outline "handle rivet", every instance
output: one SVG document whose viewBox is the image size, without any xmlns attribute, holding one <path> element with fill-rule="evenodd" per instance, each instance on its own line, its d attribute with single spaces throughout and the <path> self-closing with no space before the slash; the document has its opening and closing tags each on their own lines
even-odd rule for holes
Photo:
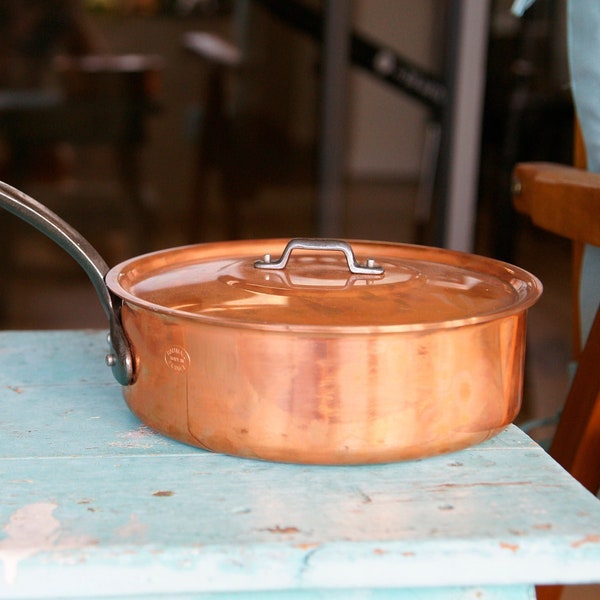
<svg viewBox="0 0 600 600">
<path fill-rule="evenodd" d="M 117 357 L 113 354 L 108 354 L 105 359 L 106 363 L 106 365 L 110 367 L 114 367 L 117 363 Z"/>
</svg>

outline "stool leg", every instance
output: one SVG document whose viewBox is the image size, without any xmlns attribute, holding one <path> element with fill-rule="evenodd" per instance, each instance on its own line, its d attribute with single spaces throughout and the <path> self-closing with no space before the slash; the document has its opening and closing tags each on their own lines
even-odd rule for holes
<svg viewBox="0 0 600 600">
<path fill-rule="evenodd" d="M 4 328 L 8 325 L 9 317 L 10 294 L 11 278 L 11 269 L 12 259 L 11 255 L 12 249 L 12 241 L 10 217 L 8 213 L 0 214 L 0 327 Z"/>
<path fill-rule="evenodd" d="M 557 586 L 536 586 L 536 594 L 537 600 L 560 600 L 565 586 L 555 585 Z"/>
<path fill-rule="evenodd" d="M 195 143 L 193 186 L 189 208 L 188 221 L 188 238 L 191 243 L 199 241 L 202 237 L 203 218 L 208 194 L 208 170 L 221 162 L 223 156 L 227 151 L 228 134 L 227 129 L 227 118 L 224 110 L 225 94 L 225 76 L 224 67 L 220 65 L 212 65 L 208 70 L 204 97 L 200 101 L 200 105 L 203 109 L 203 115 L 198 121 Z"/>
<path fill-rule="evenodd" d="M 600 381 L 598 374 L 598 360 L 600 356 L 600 308 L 597 313 L 586 343 L 578 361 L 577 368 L 550 451 L 551 456 L 592 493 L 596 494 L 600 486 L 600 469 L 598 469 L 598 459 L 600 452 Z"/>
<path fill-rule="evenodd" d="M 129 207 L 132 212 L 132 222 L 135 239 L 135 246 L 138 252 L 144 252 L 149 250 L 150 242 L 155 230 L 155 221 L 153 213 L 146 205 L 143 197 L 140 158 L 140 143 L 123 141 L 115 144 L 113 151 L 118 180 L 129 202 Z"/>
</svg>

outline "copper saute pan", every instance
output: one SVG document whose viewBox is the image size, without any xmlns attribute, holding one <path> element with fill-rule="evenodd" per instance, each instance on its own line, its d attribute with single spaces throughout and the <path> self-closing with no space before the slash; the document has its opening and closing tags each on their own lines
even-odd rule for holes
<svg viewBox="0 0 600 600">
<path fill-rule="evenodd" d="M 322 240 L 255 240 L 200 244 L 155 252 L 127 260 L 111 269 L 82 236 L 44 206 L 10 186 L 0 183 L 0 205 L 45 233 L 78 261 L 92 281 L 109 320 L 111 348 L 107 360 L 130 408 L 144 423 L 169 437 L 213 451 L 268 460 L 323 464 L 373 463 L 416 458 L 451 451 L 480 442 L 499 432 L 514 419 L 520 409 L 525 345 L 526 311 L 541 295 L 541 282 L 520 268 L 488 258 L 431 247 L 377 242 Z"/>
</svg>

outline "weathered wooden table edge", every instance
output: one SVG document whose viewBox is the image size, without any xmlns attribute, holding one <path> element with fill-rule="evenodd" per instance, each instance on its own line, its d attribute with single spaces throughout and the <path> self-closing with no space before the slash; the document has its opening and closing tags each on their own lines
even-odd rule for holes
<svg viewBox="0 0 600 600">
<path fill-rule="evenodd" d="M 367 467 L 313 467 L 271 464 L 206 453 L 166 440 L 140 424 L 124 405 L 118 388 L 102 361 L 105 343 L 104 332 L 0 332 L 0 474 L 2 485 L 0 556 L 5 575 L 0 579 L 0 597 L 60 597 L 89 595 L 134 596 L 246 592 L 296 596 L 313 591 L 383 597 L 387 594 L 437 594 L 441 597 L 529 597 L 532 583 L 600 583 L 600 503 L 560 469 L 544 452 L 514 426 L 479 447 L 422 461 Z"/>
</svg>

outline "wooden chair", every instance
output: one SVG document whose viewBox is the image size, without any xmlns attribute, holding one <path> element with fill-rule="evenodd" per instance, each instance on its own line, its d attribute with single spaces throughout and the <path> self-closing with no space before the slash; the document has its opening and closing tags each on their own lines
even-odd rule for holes
<svg viewBox="0 0 600 600">
<path fill-rule="evenodd" d="M 584 254 L 590 245 L 600 247 L 600 175 L 584 170 L 585 158 L 580 132 L 576 132 L 575 167 L 544 163 L 520 163 L 513 170 L 513 204 L 518 211 L 528 215 L 535 225 L 573 241 L 573 335 L 574 357 L 577 366 L 549 451 L 550 455 L 593 494 L 598 493 L 600 486 L 600 307 L 596 304 L 600 295 L 600 264 L 583 265 Z M 562 586 L 551 586 L 538 589 L 538 598 L 545 600 L 561 598 Z M 582 309 L 591 310 L 589 331 L 581 333 Z M 594 303 L 579 293 L 586 283 L 596 290 Z M 600 251 L 594 253 L 594 258 L 600 259 Z"/>
<path fill-rule="evenodd" d="M 522 163 L 517 165 L 513 173 L 514 187 L 513 201 L 517 211 L 528 215 L 535 225 L 573 241 L 574 310 L 573 317 L 574 357 L 578 365 L 550 449 L 550 454 L 591 492 L 597 493 L 600 486 L 600 310 L 595 306 L 596 313 L 586 340 L 581 340 L 580 327 L 582 316 L 580 308 L 584 303 L 585 298 L 579 297 L 582 273 L 582 260 L 586 245 L 600 246 L 600 174 L 591 173 L 581 168 L 544 163 Z M 576 163 L 582 164 L 581 144 L 576 155 Z M 596 278 L 597 274 L 586 272 L 584 276 Z M 591 284 L 600 286 L 600 277 Z"/>
</svg>

